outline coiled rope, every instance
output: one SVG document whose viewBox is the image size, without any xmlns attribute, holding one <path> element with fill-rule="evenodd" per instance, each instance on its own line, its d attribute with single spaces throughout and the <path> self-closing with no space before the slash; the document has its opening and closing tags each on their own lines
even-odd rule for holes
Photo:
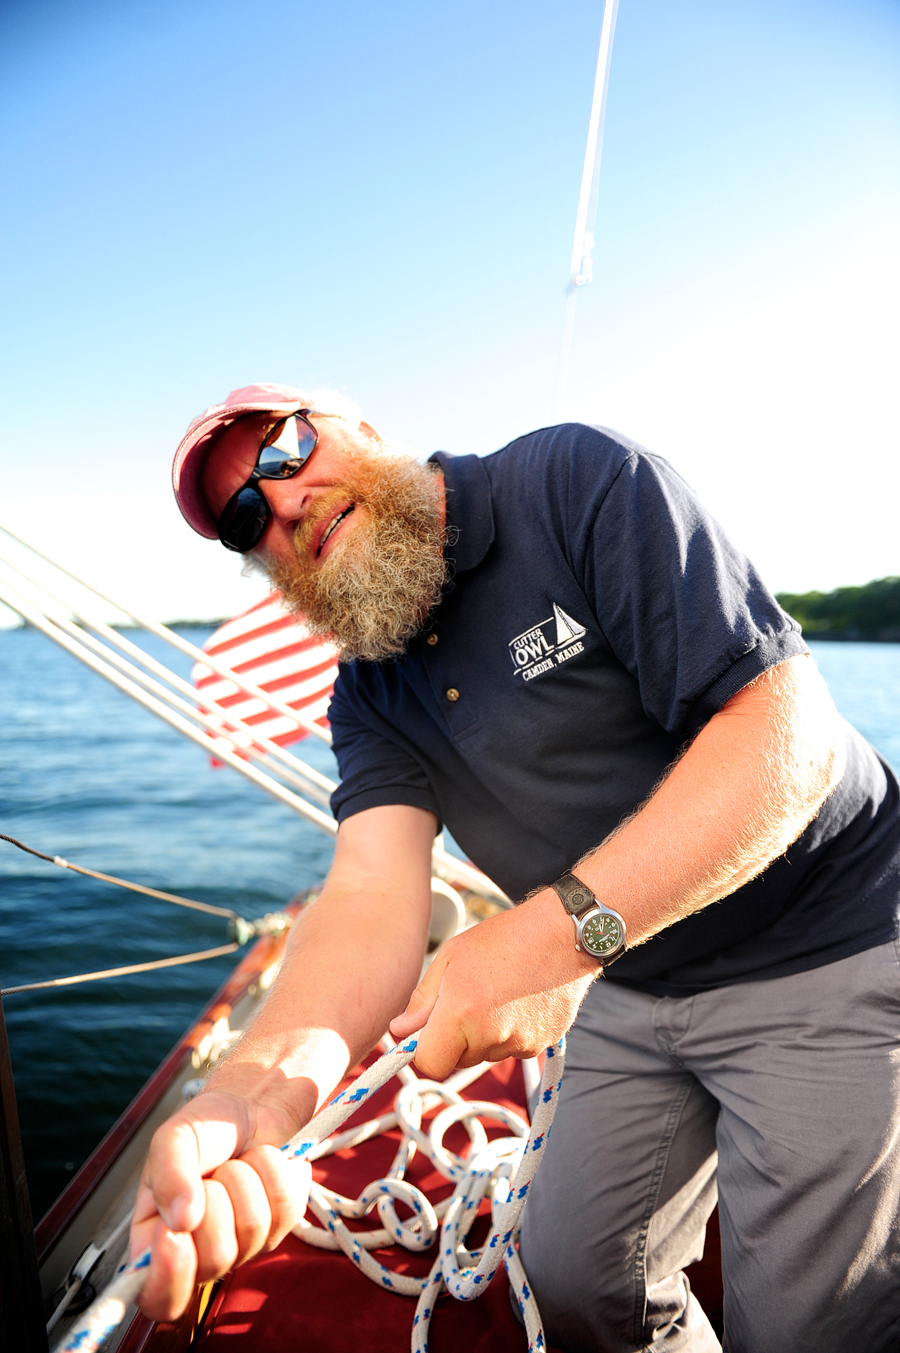
<svg viewBox="0 0 900 1353">
<path fill-rule="evenodd" d="M 524 1318 L 530 1353 L 546 1348 L 540 1317 L 516 1249 L 521 1217 L 552 1123 L 562 1076 L 565 1040 L 548 1049 L 532 1124 L 495 1104 L 464 1100 L 450 1087 L 406 1074 L 392 1113 L 335 1137 L 336 1130 L 374 1092 L 409 1066 L 418 1042 L 412 1038 L 388 1052 L 321 1110 L 283 1149 L 290 1158 L 311 1161 L 364 1140 L 398 1123 L 402 1131 L 402 1142 L 386 1177 L 373 1182 L 353 1201 L 313 1183 L 309 1203 L 324 1230 L 301 1220 L 294 1233 L 311 1245 L 342 1249 L 356 1266 L 382 1288 L 418 1298 L 411 1338 L 412 1353 L 427 1353 L 428 1330 L 437 1297 L 444 1288 L 458 1300 L 472 1300 L 482 1295 L 503 1262 Z M 122 1269 L 56 1348 L 55 1353 L 95 1353 L 120 1322 L 142 1288 L 151 1253 L 148 1249 Z M 421 1279 L 399 1274 L 378 1263 L 367 1251 L 393 1241 L 418 1252 L 431 1247 L 440 1232 L 439 1254 L 429 1274 Z M 436 1207 L 402 1175 L 418 1149 L 456 1186 L 452 1197 Z M 484 1197 L 491 1202 L 491 1232 L 481 1247 L 470 1252 L 464 1242 Z M 456 1122 L 465 1124 L 472 1146 L 466 1160 L 442 1146 L 445 1132 Z M 370 1233 L 350 1232 L 342 1218 L 360 1218 L 376 1207 L 383 1229 Z M 514 1135 L 489 1141 L 479 1119 L 485 1117 L 501 1122 Z M 437 1099 L 447 1101 L 426 1134 L 421 1130 L 422 1112 Z M 394 1201 L 403 1201 L 415 1214 L 407 1223 L 397 1218 Z"/>
</svg>

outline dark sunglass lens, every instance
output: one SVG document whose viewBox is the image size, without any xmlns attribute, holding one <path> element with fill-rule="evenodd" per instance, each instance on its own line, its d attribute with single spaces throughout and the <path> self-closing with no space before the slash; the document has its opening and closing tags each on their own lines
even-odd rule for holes
<svg viewBox="0 0 900 1353">
<path fill-rule="evenodd" d="M 236 552 L 245 553 L 253 549 L 262 537 L 269 519 L 269 508 L 262 494 L 251 484 L 240 489 L 228 502 L 219 521 L 219 539 L 225 547 Z"/>
</svg>

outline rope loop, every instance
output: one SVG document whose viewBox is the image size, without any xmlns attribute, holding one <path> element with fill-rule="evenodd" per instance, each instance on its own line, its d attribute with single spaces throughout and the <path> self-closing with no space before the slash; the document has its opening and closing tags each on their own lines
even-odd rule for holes
<svg viewBox="0 0 900 1353">
<path fill-rule="evenodd" d="M 519 1115 L 488 1101 L 466 1101 L 452 1086 L 416 1077 L 409 1067 L 418 1044 L 415 1037 L 398 1046 L 384 1039 L 385 1055 L 324 1107 L 283 1149 L 290 1158 L 313 1161 L 399 1125 L 402 1139 L 386 1176 L 371 1183 L 352 1201 L 313 1181 L 308 1205 L 319 1226 L 303 1217 L 293 1232 L 306 1243 L 319 1248 L 341 1249 L 355 1266 L 380 1287 L 404 1295 L 418 1296 L 411 1337 L 411 1353 L 427 1353 L 428 1332 L 435 1304 L 443 1289 L 464 1302 L 481 1296 L 503 1263 L 522 1313 L 531 1353 L 546 1348 L 539 1313 L 518 1254 L 517 1241 L 523 1210 L 551 1128 L 562 1077 L 565 1040 L 548 1049 L 531 1126 Z M 139 1296 L 150 1260 L 149 1249 L 123 1268 L 71 1330 L 55 1353 L 95 1353 L 124 1317 L 127 1305 Z M 417 1278 L 396 1272 L 376 1261 L 368 1251 L 396 1243 L 415 1253 L 429 1249 L 438 1239 L 438 1255 L 427 1277 Z M 452 1197 L 433 1207 L 422 1191 L 402 1177 L 418 1150 L 455 1186 Z M 396 1074 L 402 1082 L 391 1112 L 340 1134 L 340 1125 Z M 470 1251 L 465 1244 L 484 1198 L 491 1202 L 491 1231 L 481 1247 Z M 470 1136 L 469 1155 L 463 1158 L 442 1145 L 445 1133 L 458 1122 Z M 382 1225 L 377 1231 L 350 1231 L 344 1219 L 358 1220 L 376 1210 Z M 499 1122 L 511 1135 L 489 1140 L 481 1119 Z M 424 1113 L 444 1102 L 426 1134 L 421 1126 Z M 397 1217 L 397 1201 L 414 1214 L 406 1221 Z"/>
</svg>

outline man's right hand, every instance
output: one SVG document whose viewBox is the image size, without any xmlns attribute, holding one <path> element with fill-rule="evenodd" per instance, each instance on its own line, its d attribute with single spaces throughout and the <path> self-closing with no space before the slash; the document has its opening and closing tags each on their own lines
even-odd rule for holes
<svg viewBox="0 0 900 1353">
<path fill-rule="evenodd" d="M 154 1320 L 174 1320 L 185 1310 L 197 1283 L 215 1280 L 261 1251 L 275 1248 L 304 1212 L 311 1178 L 308 1164 L 290 1160 L 279 1149 L 302 1125 L 294 1113 L 274 1107 L 261 1108 L 253 1099 L 214 1089 L 200 1095 L 165 1123 L 154 1136 L 136 1202 L 131 1238 L 132 1257 L 151 1247 L 152 1261 L 139 1303 L 144 1313 Z"/>
</svg>

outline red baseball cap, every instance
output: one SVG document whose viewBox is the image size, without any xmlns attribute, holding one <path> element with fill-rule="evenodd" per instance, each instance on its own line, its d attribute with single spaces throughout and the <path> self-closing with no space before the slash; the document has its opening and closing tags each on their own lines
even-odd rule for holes
<svg viewBox="0 0 900 1353">
<path fill-rule="evenodd" d="M 262 383 L 231 391 L 223 403 L 211 407 L 192 421 L 175 454 L 172 473 L 173 489 L 182 515 L 196 532 L 209 539 L 218 539 L 218 529 L 202 490 L 202 472 L 206 457 L 218 433 L 244 414 L 278 411 L 289 415 L 301 408 L 315 407 L 315 401 L 297 388 L 284 385 Z"/>
</svg>

